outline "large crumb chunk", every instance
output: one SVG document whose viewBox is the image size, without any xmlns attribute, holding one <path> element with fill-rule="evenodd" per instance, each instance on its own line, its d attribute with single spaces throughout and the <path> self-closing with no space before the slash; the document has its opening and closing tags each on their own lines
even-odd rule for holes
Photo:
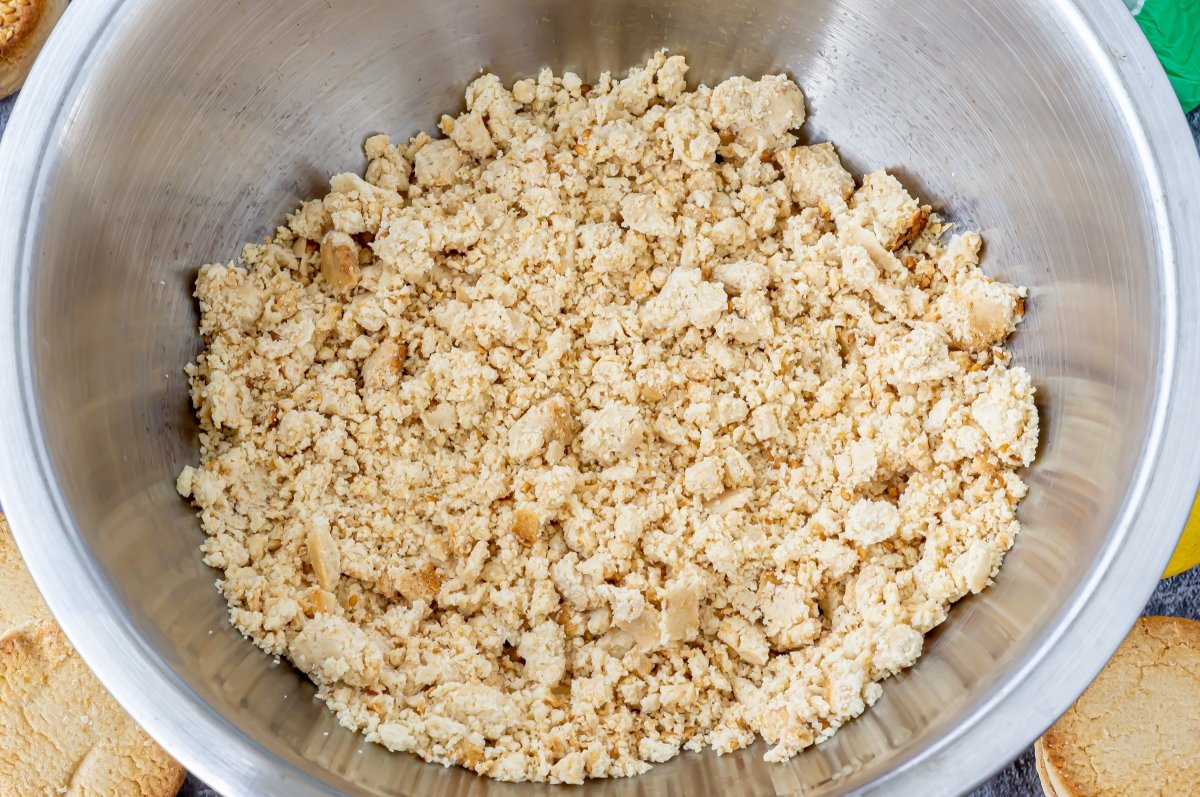
<svg viewBox="0 0 1200 797">
<path fill-rule="evenodd" d="M 463 152 L 453 139 L 443 139 L 430 142 L 417 152 L 415 160 L 415 173 L 417 183 L 424 186 L 447 186 L 453 183 L 460 170 L 464 167 L 466 160 Z"/>
<path fill-rule="evenodd" d="M 511 427 L 508 437 L 508 451 L 511 458 L 518 461 L 524 461 L 536 455 L 546 455 L 550 453 L 551 447 L 557 444 L 557 451 L 561 454 L 564 445 L 569 439 L 571 431 L 571 414 L 567 403 L 562 397 L 552 397 L 530 408 Z"/>
<path fill-rule="evenodd" d="M 900 516 L 896 506 L 884 501 L 861 500 L 852 507 L 846 518 L 844 535 L 858 544 L 871 545 L 885 541 L 895 535 L 899 528 Z"/>
<path fill-rule="evenodd" d="M 672 271 L 659 293 L 645 304 L 641 314 L 643 322 L 650 328 L 674 333 L 678 333 L 691 326 L 701 329 L 708 329 L 716 325 L 726 307 L 727 298 L 725 290 L 720 284 L 703 280 L 700 269 L 682 267 Z"/>
<path fill-rule="evenodd" d="M 713 121 L 717 130 L 733 138 L 728 146 L 731 153 L 741 157 L 755 155 L 764 150 L 772 150 L 791 145 L 795 141 L 789 132 L 799 127 L 805 120 L 804 97 L 799 87 L 784 75 L 770 75 L 755 81 L 740 76 L 727 79 L 713 89 L 711 103 Z"/>
<path fill-rule="evenodd" d="M 881 171 L 866 175 L 861 186 L 853 195 L 851 201 L 851 214 L 863 227 L 872 231 L 885 249 L 894 250 L 914 239 L 924 229 L 929 217 L 930 209 L 919 205 L 894 176 Z"/>
<path fill-rule="evenodd" d="M 204 265 L 196 281 L 205 349 L 187 370 L 200 427 L 201 461 L 181 471 L 176 489 L 196 505 L 206 536 L 202 549 L 239 631 L 308 674 L 342 723 L 386 747 L 503 780 L 563 782 L 638 774 L 687 750 L 735 751 L 764 738 L 779 761 L 825 739 L 880 698 L 881 680 L 911 664 L 953 602 L 990 584 L 1021 526 L 1015 516 L 1039 434 L 1033 382 L 1003 347 L 1024 314 L 1025 290 L 986 276 L 981 236 L 966 229 L 955 235 L 892 176 L 877 171 L 856 184 L 831 143 L 797 145 L 805 97 L 783 74 L 687 88 L 685 59 L 660 53 L 625 76 L 539 73 L 510 85 L 483 73 L 465 89 L 465 111 L 439 118 L 440 138 L 369 136 L 366 175 L 335 174 L 326 196 L 303 203 L 266 242 L 244 247 L 241 262 Z"/>
<path fill-rule="evenodd" d="M 802 207 L 825 207 L 827 211 L 842 209 L 855 188 L 853 177 L 844 168 L 833 146 L 828 141 L 810 146 L 801 146 L 779 152 L 777 157 L 794 200 Z"/>
<path fill-rule="evenodd" d="M 935 305 L 940 321 L 956 344 L 971 351 L 981 351 L 1004 342 L 1024 313 L 1024 301 L 1019 288 L 987 278 L 979 270 L 974 270 L 940 297 Z"/>
<path fill-rule="evenodd" d="M 592 414 L 585 426 L 581 436 L 581 450 L 586 456 L 603 463 L 612 463 L 634 455 L 643 438 L 644 427 L 640 411 L 637 407 L 611 401 L 598 411 Z"/>
<path fill-rule="evenodd" d="M 343 681 L 353 686 L 367 686 L 377 680 L 382 663 L 382 653 L 362 628 L 335 615 L 323 614 L 307 623 L 292 641 L 289 654 L 298 667 L 308 673 L 319 683 L 330 684 Z"/>
<path fill-rule="evenodd" d="M 1023 465 L 1031 464 L 1036 450 L 1038 437 L 1038 416 L 1033 401 L 1033 388 L 1027 372 L 1017 369 L 997 370 L 990 372 L 981 395 L 971 405 L 971 415 L 985 432 L 990 443 L 1002 458 Z"/>
</svg>

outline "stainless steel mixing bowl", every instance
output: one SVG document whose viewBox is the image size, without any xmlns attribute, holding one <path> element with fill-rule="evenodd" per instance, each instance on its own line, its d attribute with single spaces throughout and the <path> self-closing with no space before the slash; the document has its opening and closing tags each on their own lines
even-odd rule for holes
<svg viewBox="0 0 1200 797">
<path fill-rule="evenodd" d="M 192 284 L 199 263 L 230 258 L 337 171 L 361 167 L 360 141 L 375 130 L 407 136 L 460 104 L 462 88 L 482 67 L 515 79 L 548 64 L 589 74 L 628 67 L 664 44 L 690 56 L 695 80 L 787 69 L 809 94 L 808 139 L 833 139 L 856 171 L 888 166 L 924 197 L 986 235 L 988 271 L 1033 289 L 1028 320 L 1015 339 L 1014 355 L 1035 374 L 1043 416 L 1042 447 L 1022 512 L 1025 528 L 994 588 L 956 607 L 913 670 L 887 683 L 881 703 L 828 742 L 785 765 L 764 765 L 760 747 L 731 756 L 686 755 L 637 779 L 589 784 L 583 794 L 953 794 L 967 789 L 1020 751 L 1074 699 L 1122 638 L 1163 569 L 1200 474 L 1200 425 L 1187 406 L 1200 392 L 1200 165 L 1165 77 L 1119 0 L 995 0 L 985 3 L 876 0 L 487 0 L 86 0 L 72 5 L 22 96 L 0 150 L 0 409 L 3 422 L 0 493 L 33 574 L 72 640 L 114 694 L 181 761 L 228 795 L 529 795 L 555 792 L 551 787 L 502 785 L 382 750 L 339 728 L 302 676 L 270 660 L 229 628 L 214 578 L 197 553 L 202 531 L 172 485 L 178 469 L 198 458 L 182 367 L 199 349 Z"/>
</svg>

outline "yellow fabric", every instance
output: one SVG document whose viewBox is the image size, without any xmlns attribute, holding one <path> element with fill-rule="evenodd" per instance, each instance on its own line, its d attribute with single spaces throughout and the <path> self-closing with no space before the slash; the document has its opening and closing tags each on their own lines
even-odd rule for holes
<svg viewBox="0 0 1200 797">
<path fill-rule="evenodd" d="M 1173 576 L 1200 564 L 1200 493 L 1198 493 L 1182 535 L 1163 577 Z"/>
</svg>

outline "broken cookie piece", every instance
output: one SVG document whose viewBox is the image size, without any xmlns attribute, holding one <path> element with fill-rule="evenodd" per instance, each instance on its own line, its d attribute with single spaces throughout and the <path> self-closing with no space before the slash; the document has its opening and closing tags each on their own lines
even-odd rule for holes
<svg viewBox="0 0 1200 797">
<path fill-rule="evenodd" d="M 801 207 L 824 207 L 826 212 L 840 212 L 855 189 L 853 177 L 843 167 L 834 147 L 828 141 L 816 145 L 796 147 L 778 152 L 776 157 L 783 171 L 792 196 Z"/>
<path fill-rule="evenodd" d="M 865 228 L 872 231 L 882 246 L 889 251 L 894 251 L 915 238 L 924 228 L 929 218 L 930 208 L 919 204 L 892 175 L 879 171 L 867 175 L 863 180 L 862 185 L 851 197 L 849 215 Z"/>
<path fill-rule="evenodd" d="M 361 277 L 361 271 L 359 263 L 359 247 L 353 238 L 347 233 L 331 229 L 321 240 L 321 273 L 332 290 L 337 293 L 346 293 L 355 286 Z"/>
</svg>

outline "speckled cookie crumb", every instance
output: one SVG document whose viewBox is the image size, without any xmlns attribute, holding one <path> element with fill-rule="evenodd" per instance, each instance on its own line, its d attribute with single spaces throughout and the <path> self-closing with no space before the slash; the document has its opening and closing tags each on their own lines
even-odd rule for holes
<svg viewBox="0 0 1200 797">
<path fill-rule="evenodd" d="M 343 724 L 386 746 L 507 780 L 558 781 L 636 774 L 687 749 L 736 750 L 763 736 L 779 761 L 824 738 L 879 699 L 881 679 L 911 665 L 953 601 L 986 587 L 1020 528 L 1014 512 L 1026 489 L 1015 470 L 1033 459 L 1039 426 L 1030 380 L 1000 346 L 1024 313 L 1023 290 L 986 278 L 978 268 L 981 238 L 969 231 L 944 240 L 945 225 L 890 175 L 877 171 L 857 186 L 830 144 L 799 146 L 793 131 L 805 120 L 802 91 L 784 75 L 685 90 L 683 58 L 662 53 L 624 78 L 539 75 L 508 88 L 487 74 L 466 88 L 466 112 L 440 120 L 443 139 L 369 137 L 365 177 L 335 175 L 328 196 L 304 203 L 266 243 L 246 246 L 239 265 L 205 265 L 196 284 L 206 348 L 188 371 L 202 431 L 202 462 L 180 474 L 178 489 L 196 503 L 234 624 L 268 652 L 287 657 L 311 676 Z"/>
</svg>

